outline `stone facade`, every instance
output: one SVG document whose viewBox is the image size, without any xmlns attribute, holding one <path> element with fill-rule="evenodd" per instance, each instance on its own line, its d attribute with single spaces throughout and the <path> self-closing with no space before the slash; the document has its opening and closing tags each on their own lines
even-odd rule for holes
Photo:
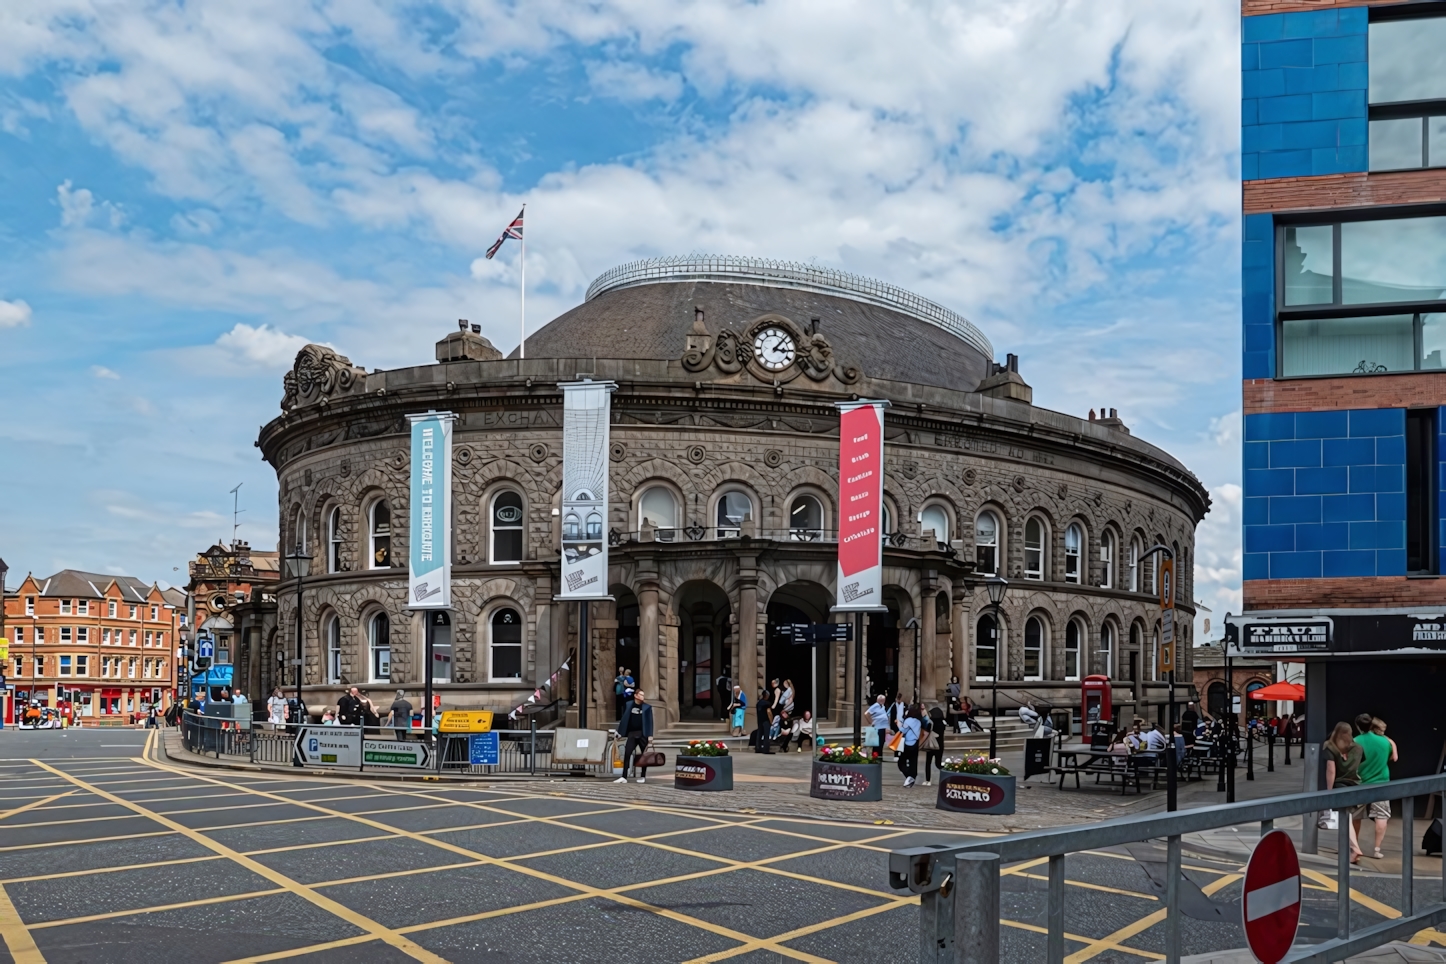
<svg viewBox="0 0 1446 964">
<path fill-rule="evenodd" d="M 454 411 L 452 681 L 439 685 L 444 704 L 510 710 L 577 651 L 577 605 L 553 601 L 558 571 L 562 396 L 557 384 L 583 377 L 614 380 L 609 517 L 611 603 L 592 603 L 588 644 L 591 719 L 613 718 L 613 674 L 627 665 L 667 719 L 717 717 L 723 699 L 707 682 L 723 675 L 741 682 L 752 701 L 767 678 L 792 677 L 806 707 L 817 671 L 819 710 L 834 719 L 851 719 L 853 683 L 848 643 L 822 647 L 813 666 L 806 647 L 789 648 L 768 627 L 781 622 L 829 622 L 834 590 L 838 400 L 887 397 L 885 583 L 889 614 L 869 617 L 866 671 L 871 691 L 900 689 L 937 702 L 952 674 L 966 680 L 977 701 L 988 702 L 989 681 L 976 680 L 975 635 L 989 610 L 974 532 L 982 511 L 997 518 L 1000 573 L 1012 583 L 999 614 L 1005 631 L 1000 703 L 1011 706 L 1028 693 L 1066 706 L 1078 701 L 1078 683 L 1065 678 L 1067 625 L 1077 625 L 1080 669 L 1127 681 L 1116 702 L 1159 703 L 1165 686 L 1150 679 L 1159 603 L 1149 592 L 1149 565 L 1129 566 L 1131 547 L 1176 546 L 1182 654 L 1189 654 L 1194 529 L 1210 504 L 1197 480 L 1169 455 L 1130 436 L 1118 421 L 1094 423 L 1031 406 L 1023 380 L 1000 365 L 985 380 L 963 376 L 955 387 L 871 378 L 868 358 L 849 337 L 829 330 L 826 312 L 848 295 L 814 294 L 823 321 L 801 317 L 797 290 L 788 308 L 710 327 L 702 306 L 677 319 L 683 352 L 669 358 L 595 357 L 588 345 L 575 345 L 577 357 L 534 357 L 534 344 L 568 316 L 530 337 L 525 361 L 438 344 L 439 364 L 370 374 L 330 352 L 308 345 L 288 379 L 284 414 L 263 428 L 258 444 L 278 474 L 284 548 L 304 540 L 315 561 L 304 589 L 306 685 L 313 711 L 334 700 L 343 684 L 418 686 L 423 676 L 423 616 L 405 609 L 409 438 L 406 413 Z M 786 326 L 804 347 L 795 366 L 780 374 L 763 370 L 746 347 L 764 325 Z M 520 678 L 492 645 L 495 620 L 509 609 L 522 620 Z M 508 536 L 493 517 L 502 493 L 521 502 L 521 559 L 495 561 Z M 689 306 L 722 296 L 767 303 L 771 288 L 716 284 L 685 293 Z M 383 612 L 389 624 L 390 677 L 379 679 L 368 627 Z M 1042 524 L 1043 571 L 1027 579 L 1025 529 L 1031 517 Z M 718 528 L 719 501 L 731 491 L 747 498 L 750 509 L 736 529 Z M 371 511 L 383 499 L 390 512 L 388 555 L 380 569 Z M 1073 523 L 1083 532 L 1077 583 L 1066 580 L 1066 529 Z M 644 523 L 641 500 L 649 491 L 675 514 L 662 528 Z M 294 584 L 279 587 L 279 626 L 295 625 Z M 799 529 L 795 513 L 805 498 L 815 499 L 823 517 Z M 1038 671 L 1024 640 L 1029 619 L 1039 619 Z M 564 673 L 558 690 L 576 702 L 576 680 Z M 1108 588 L 1100 546 L 1114 540 Z"/>
</svg>

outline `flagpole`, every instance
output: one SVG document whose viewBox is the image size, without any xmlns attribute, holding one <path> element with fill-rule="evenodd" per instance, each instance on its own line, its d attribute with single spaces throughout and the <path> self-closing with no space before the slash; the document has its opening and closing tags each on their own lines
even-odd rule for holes
<svg viewBox="0 0 1446 964">
<path fill-rule="evenodd" d="M 522 208 L 522 216 L 524 220 L 524 226 L 521 239 L 520 270 L 520 328 L 519 359 L 525 359 L 525 262 L 526 240 L 525 215 L 525 203 Z"/>
</svg>

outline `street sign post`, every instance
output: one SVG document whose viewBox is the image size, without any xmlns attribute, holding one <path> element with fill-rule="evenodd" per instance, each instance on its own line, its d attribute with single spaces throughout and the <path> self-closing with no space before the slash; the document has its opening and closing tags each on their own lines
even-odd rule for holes
<svg viewBox="0 0 1446 964">
<path fill-rule="evenodd" d="M 1244 931 L 1251 951 L 1261 964 L 1278 964 L 1291 949 L 1299 924 L 1301 907 L 1300 867 L 1294 843 L 1285 831 L 1273 830 L 1260 839 L 1248 863 L 1242 888 L 1242 911 Z"/>
<path fill-rule="evenodd" d="M 1159 586 L 1161 594 L 1160 603 L 1162 611 L 1161 670 L 1167 672 L 1174 672 L 1175 665 L 1174 583 L 1173 559 L 1168 556 L 1161 560 Z"/>
<path fill-rule="evenodd" d="M 195 669 L 202 670 L 209 668 L 214 658 L 214 640 L 210 637 L 199 637 L 197 644 L 197 656 L 195 662 Z"/>
</svg>

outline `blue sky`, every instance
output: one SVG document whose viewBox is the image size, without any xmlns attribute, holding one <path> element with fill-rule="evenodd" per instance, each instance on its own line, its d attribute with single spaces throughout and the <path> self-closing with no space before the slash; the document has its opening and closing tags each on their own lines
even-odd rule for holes
<svg viewBox="0 0 1446 964">
<path fill-rule="evenodd" d="M 505 352 L 516 346 L 516 249 L 488 263 L 480 255 L 524 200 L 529 204 L 529 316 L 533 328 L 578 301 L 593 276 L 628 258 L 702 251 L 815 261 L 899 283 L 964 313 L 986 330 L 999 353 L 1017 352 L 1038 404 L 1083 416 L 1089 408 L 1116 407 L 1133 432 L 1180 456 L 1212 491 L 1216 507 L 1199 533 L 1197 593 L 1219 616 L 1239 608 L 1238 20 L 1226 6 L 1029 0 L 1004 4 L 853 2 L 498 2 L 382 3 L 371 0 L 12 0 L 0 6 L 0 386 L 0 552 L 15 573 L 77 567 L 171 581 L 192 553 L 231 533 L 231 487 L 242 482 L 242 537 L 267 548 L 275 542 L 275 480 L 251 443 L 278 408 L 282 373 L 305 341 L 328 342 L 368 369 L 423 363 L 455 318 L 470 317 Z"/>
</svg>

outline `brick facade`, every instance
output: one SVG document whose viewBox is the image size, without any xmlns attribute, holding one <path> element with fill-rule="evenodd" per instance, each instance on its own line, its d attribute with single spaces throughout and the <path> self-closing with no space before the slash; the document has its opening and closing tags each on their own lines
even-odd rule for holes
<svg viewBox="0 0 1446 964">
<path fill-rule="evenodd" d="M 1439 608 L 1446 599 L 1446 586 L 1440 578 L 1412 578 L 1398 576 L 1392 577 L 1300 579 L 1278 579 L 1266 581 L 1248 581 L 1244 583 L 1244 608 L 1247 612 L 1259 610 L 1330 608 L 1400 608 L 1418 606 Z"/>
<path fill-rule="evenodd" d="M 1247 215 L 1390 205 L 1421 204 L 1446 202 L 1446 170 L 1438 169 L 1370 173 L 1360 172 L 1342 174 L 1280 178 L 1246 181 L 1243 186 L 1243 211 Z"/>
<path fill-rule="evenodd" d="M 1243 383 L 1244 415 L 1269 412 L 1333 411 L 1374 407 L 1399 409 L 1433 407 L 1446 400 L 1446 372 L 1416 373 L 1283 380 L 1251 379 Z"/>
<path fill-rule="evenodd" d="M 1307 12 L 1343 8 L 1356 7 L 1399 2 L 1399 0 L 1242 0 L 1242 15 L 1246 17 L 1285 13 Z"/>
</svg>

